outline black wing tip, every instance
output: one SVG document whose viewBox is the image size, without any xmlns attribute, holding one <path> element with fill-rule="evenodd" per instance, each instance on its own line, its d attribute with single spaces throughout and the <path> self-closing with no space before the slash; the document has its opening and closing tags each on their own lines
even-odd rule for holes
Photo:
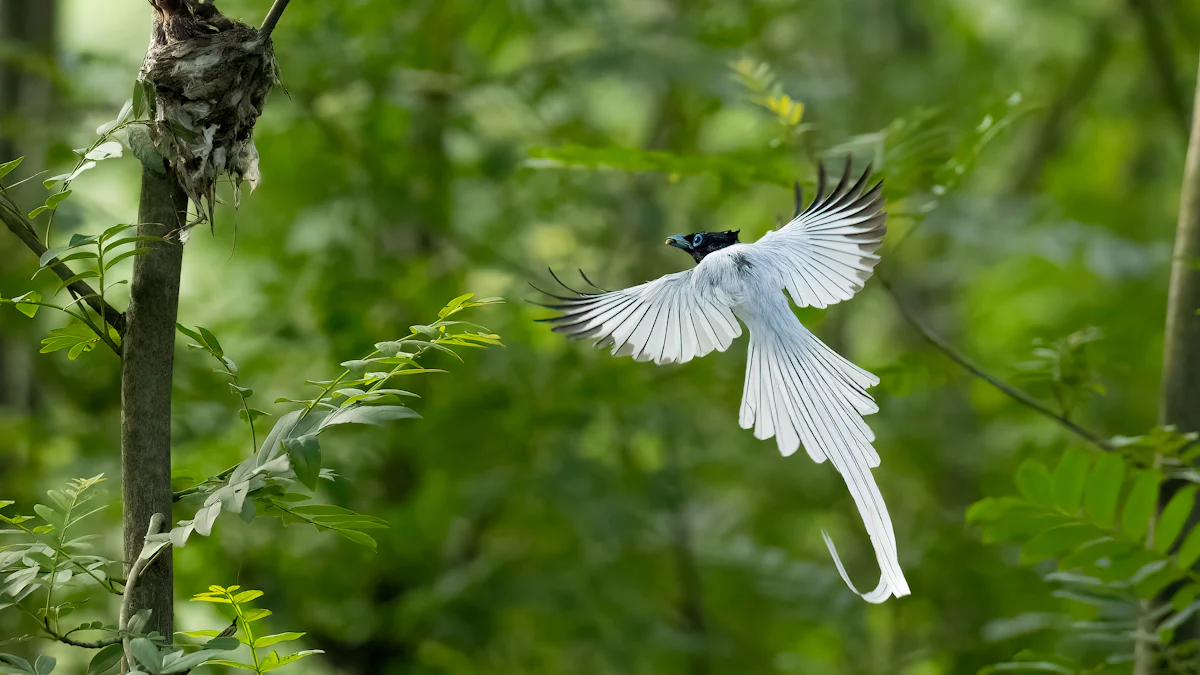
<svg viewBox="0 0 1200 675">
<path fill-rule="evenodd" d="M 596 289 L 604 293 L 608 293 L 609 291 L 599 286 L 593 282 L 591 280 L 581 268 L 579 268 L 578 271 L 581 276 L 586 283 Z"/>
<path fill-rule="evenodd" d="M 881 189 L 884 182 L 882 178 L 873 186 L 869 190 L 863 191 L 864 186 L 871 176 L 874 166 L 874 162 L 868 162 L 860 176 L 848 190 L 846 186 L 850 179 L 853 161 L 853 153 L 846 153 L 843 173 L 838 183 L 829 193 L 825 195 L 825 187 L 828 182 L 824 162 L 818 159 L 816 163 L 817 176 L 816 195 L 806 209 L 803 205 L 802 190 L 798 181 L 794 182 L 793 188 L 795 203 L 795 211 L 793 218 L 817 209 L 840 201 L 851 194 L 855 199 L 874 194 Z"/>
</svg>

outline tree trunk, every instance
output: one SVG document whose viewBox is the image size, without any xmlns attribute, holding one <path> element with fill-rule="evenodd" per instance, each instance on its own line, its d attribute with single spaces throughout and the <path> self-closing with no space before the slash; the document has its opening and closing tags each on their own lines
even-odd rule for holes
<svg viewBox="0 0 1200 675">
<path fill-rule="evenodd" d="M 169 237 L 166 241 L 149 243 L 150 253 L 135 257 L 122 358 L 122 466 L 124 509 L 123 526 L 126 569 L 138 558 L 151 515 L 162 512 L 171 523 L 171 405 L 173 360 L 183 247 L 178 232 L 186 221 L 187 199 L 171 172 L 164 176 L 143 168 L 139 215 L 138 236 Z M 172 560 L 167 551 L 143 572 L 130 604 L 134 611 L 147 608 L 154 610 L 148 628 L 168 637 L 172 635 L 173 595 Z"/>
<path fill-rule="evenodd" d="M 1200 431 L 1200 316 L 1196 313 L 1200 305 L 1200 272 L 1195 265 L 1200 256 L 1200 82 L 1198 82 L 1192 117 L 1190 137 L 1185 165 L 1171 270 L 1164 341 L 1162 392 L 1160 404 L 1160 425 L 1174 425 L 1179 432 Z M 1153 650 L 1140 641 L 1137 647 L 1134 675 L 1149 675 L 1157 670 Z M 1177 642 L 1197 637 L 1200 631 L 1194 620 L 1179 628 L 1176 635 Z M 1188 530 L 1198 521 L 1195 509 L 1188 524 Z M 1167 496 L 1178 487 L 1168 484 L 1163 491 Z"/>
<path fill-rule="evenodd" d="M 13 59 L 8 61 L 0 60 L 0 163 L 21 156 L 26 156 L 23 169 L 35 173 L 42 168 L 45 140 L 44 134 L 31 134 L 31 122 L 45 118 L 52 107 L 53 86 L 45 72 L 30 68 L 22 62 Z M 49 64 L 55 63 L 55 20 L 58 3 L 54 0 L 31 2 L 24 0 L 0 0 L 0 44 L 10 45 Z M 6 331 L 6 335 L 0 335 L 0 406 L 21 414 L 34 409 L 37 389 L 28 338 L 34 335 L 29 329 L 17 329 L 18 335 Z M 35 195 L 42 187 L 35 181 L 11 190 L 21 204 L 23 194 Z M 0 259 L 15 258 L 7 249 L 21 245 L 5 241 L 0 247 Z M 0 277 L 10 269 L 7 261 L 0 265 Z M 35 198 L 40 202 L 44 195 Z"/>
</svg>

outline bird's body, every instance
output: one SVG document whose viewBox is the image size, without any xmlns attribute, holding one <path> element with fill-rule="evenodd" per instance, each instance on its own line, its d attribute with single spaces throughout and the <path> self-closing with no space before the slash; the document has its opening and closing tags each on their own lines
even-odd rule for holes
<svg viewBox="0 0 1200 675">
<path fill-rule="evenodd" d="M 738 423 L 760 439 L 774 438 L 783 456 L 792 455 L 802 444 L 811 458 L 819 463 L 828 459 L 844 478 L 870 534 L 882 572 L 878 588 L 861 596 L 873 603 L 910 593 L 899 565 L 895 537 L 888 512 L 870 469 L 880 465 L 873 434 L 862 417 L 879 410 L 866 390 L 879 380 L 834 352 L 803 326 L 791 309 L 785 288 L 797 305 L 822 307 L 850 298 L 870 275 L 885 228 L 879 187 L 863 192 L 866 175 L 851 187 L 848 168 L 840 183 L 826 198 L 820 184 L 816 201 L 787 225 L 751 244 L 737 242 L 737 232 L 701 233 L 669 238 L 667 243 L 691 252 L 697 267 L 624 290 L 560 298 L 554 330 L 575 337 L 595 337 L 597 346 L 612 345 L 612 353 L 661 364 L 686 362 L 715 350 L 724 351 L 741 332 L 739 318 L 750 334 L 745 381 Z M 827 534 L 825 540 L 846 583 L 854 589 Z"/>
</svg>

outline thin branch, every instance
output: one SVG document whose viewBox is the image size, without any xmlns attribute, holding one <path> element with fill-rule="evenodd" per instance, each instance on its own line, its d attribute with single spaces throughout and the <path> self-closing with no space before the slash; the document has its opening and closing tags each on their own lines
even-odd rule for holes
<svg viewBox="0 0 1200 675">
<path fill-rule="evenodd" d="M 172 496 L 172 501 L 177 502 L 189 495 L 199 492 L 204 485 L 223 482 L 230 477 L 240 464 L 235 464 L 218 474 L 196 485 L 174 492 Z"/>
<path fill-rule="evenodd" d="M 288 4 L 290 0 L 275 0 L 263 22 L 259 30 L 260 36 L 265 39 L 272 33 Z"/>
<path fill-rule="evenodd" d="M 123 599 L 120 607 L 118 625 L 119 632 L 124 641 L 124 647 L 126 663 L 131 666 L 136 663 L 132 655 L 128 633 L 132 596 L 140 575 L 147 565 L 156 558 L 158 553 L 169 546 L 169 543 L 153 555 L 146 557 L 139 557 L 132 565 L 125 585 Z M 160 532 L 166 520 L 165 516 L 161 513 L 155 513 L 151 518 L 145 535 L 146 539 Z"/>
<path fill-rule="evenodd" d="M 40 618 L 33 612 L 23 605 L 18 602 L 12 604 L 24 612 L 33 619 L 46 634 L 52 639 L 68 645 L 73 646 L 91 649 L 96 649 L 120 642 L 122 638 L 119 635 L 112 638 L 106 638 L 95 641 L 88 642 L 75 640 L 69 637 L 68 634 L 59 634 L 51 628 L 48 617 Z"/>
<path fill-rule="evenodd" d="M 47 250 L 28 220 L 0 188 L 0 218 L 11 232 L 19 238 L 39 259 Z M 104 316 L 108 324 L 123 338 L 125 330 L 125 316 L 110 305 L 101 301 L 98 295 L 85 281 L 80 280 L 70 284 L 67 288 L 79 298 L 84 298 L 88 305 L 99 315 Z M 51 265 L 52 271 L 64 281 L 75 277 L 75 272 L 66 264 L 59 262 Z M 94 331 L 113 348 L 120 352 L 107 334 L 92 325 Z"/>
<path fill-rule="evenodd" d="M 1061 426 L 1105 451 L 1110 451 L 1115 448 L 1106 440 L 1046 407 L 1028 393 L 1009 384 L 990 374 L 968 357 L 924 325 L 908 308 L 890 283 L 877 272 L 876 276 L 894 301 L 902 316 L 924 339 L 974 376 L 986 382 L 1015 401 L 1056 422 Z"/>
</svg>

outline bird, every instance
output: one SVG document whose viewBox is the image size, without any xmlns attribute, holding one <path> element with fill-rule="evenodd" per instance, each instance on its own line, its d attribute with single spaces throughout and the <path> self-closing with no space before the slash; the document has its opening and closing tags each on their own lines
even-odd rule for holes
<svg viewBox="0 0 1200 675">
<path fill-rule="evenodd" d="M 791 456 L 802 446 L 817 464 L 828 460 L 844 479 L 869 534 L 881 572 L 876 589 L 860 593 L 847 574 L 828 532 L 821 532 L 841 578 L 853 592 L 872 604 L 911 594 L 899 562 L 893 524 L 872 471 L 881 461 L 873 445 L 875 436 L 863 417 L 879 410 L 868 390 L 880 380 L 830 349 L 802 324 L 789 305 L 823 308 L 852 298 L 872 275 L 887 227 L 882 181 L 867 189 L 870 166 L 852 183 L 852 157 L 847 157 L 842 177 L 828 194 L 825 167 L 818 162 L 816 198 L 804 209 L 801 186 L 796 182 L 794 218 L 750 244 L 739 241 L 740 230 L 671 235 L 664 243 L 691 254 L 695 267 L 622 290 L 608 291 L 595 285 L 581 269 L 580 276 L 596 293 L 568 288 L 551 269 L 552 278 L 574 295 L 558 295 L 533 287 L 558 302 L 534 303 L 556 311 L 554 316 L 542 319 L 556 332 L 575 339 L 592 339 L 597 348 L 611 347 L 611 354 L 659 364 L 684 363 L 715 351 L 725 352 L 746 326 L 750 336 L 738 425 L 763 441 L 773 437 L 783 457 Z"/>
</svg>

